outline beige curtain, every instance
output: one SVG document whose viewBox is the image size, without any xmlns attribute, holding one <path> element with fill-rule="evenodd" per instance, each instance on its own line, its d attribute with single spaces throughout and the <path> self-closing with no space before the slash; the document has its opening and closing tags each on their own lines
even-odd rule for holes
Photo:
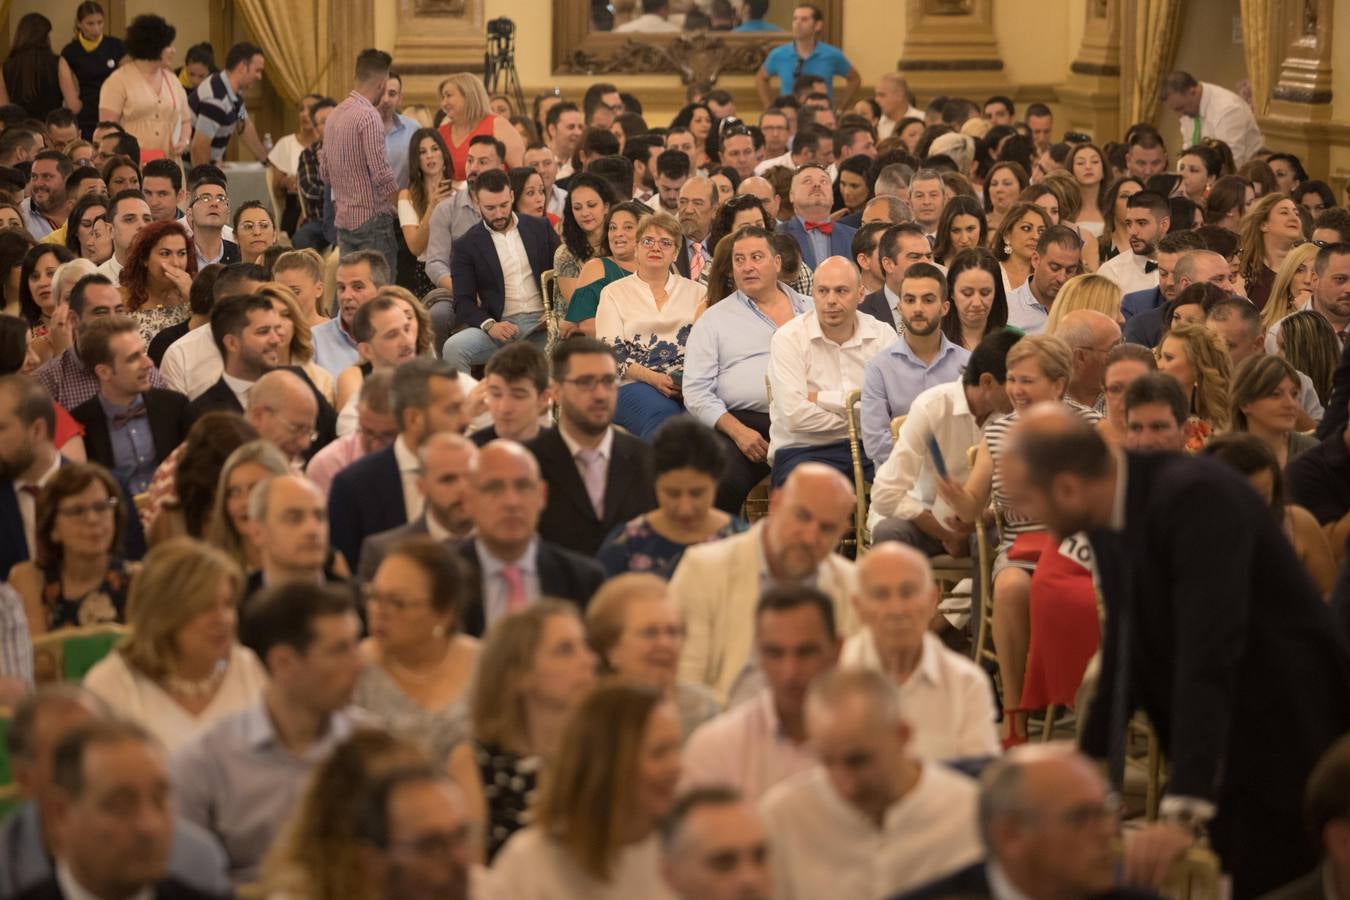
<svg viewBox="0 0 1350 900">
<path fill-rule="evenodd" d="M 1253 109 L 1258 116 L 1264 114 L 1269 101 L 1271 86 L 1270 48 L 1272 23 L 1270 0 L 1240 0 L 1244 59 L 1251 91 Z"/>
<path fill-rule="evenodd" d="M 1133 76 L 1126 99 L 1127 122 L 1153 122 L 1159 106 L 1157 93 L 1163 77 L 1171 68 L 1175 60 L 1180 30 L 1181 0 L 1130 0 L 1123 4 L 1126 30 L 1133 38 L 1129 42 L 1131 52 L 1123 62 L 1133 68 Z"/>
<path fill-rule="evenodd" d="M 266 74 L 282 98 L 292 105 L 297 105 L 302 97 L 308 93 L 324 91 L 333 54 L 330 30 L 330 0 L 236 0 L 237 6 L 266 56 Z M 356 2 L 356 0 L 336 0 L 336 2 Z"/>
</svg>

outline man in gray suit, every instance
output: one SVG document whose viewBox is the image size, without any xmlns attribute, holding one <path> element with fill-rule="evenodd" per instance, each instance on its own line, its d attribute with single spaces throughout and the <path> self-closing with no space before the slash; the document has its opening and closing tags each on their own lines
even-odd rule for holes
<svg viewBox="0 0 1350 900">
<path fill-rule="evenodd" d="M 431 436 L 418 449 L 422 470 L 418 478 L 418 485 L 425 499 L 425 508 L 423 514 L 407 524 L 367 537 L 362 544 L 358 573 L 361 583 L 369 582 L 390 549 L 404 538 L 416 535 L 428 535 L 440 541 L 455 542 L 469 535 L 474 527 L 464 504 L 469 475 L 477 463 L 478 449 L 472 442 L 458 434 L 443 432 Z"/>
</svg>

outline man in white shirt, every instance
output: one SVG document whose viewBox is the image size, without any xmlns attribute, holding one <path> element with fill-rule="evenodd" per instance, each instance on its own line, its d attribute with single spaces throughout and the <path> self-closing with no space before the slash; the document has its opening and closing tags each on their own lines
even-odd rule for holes
<svg viewBox="0 0 1350 900">
<path fill-rule="evenodd" d="M 580 143 L 585 129 L 583 114 L 576 104 L 569 101 L 564 101 L 551 106 L 546 115 L 544 127 L 544 138 L 557 163 L 556 178 L 566 178 L 572 174 L 572 157 Z"/>
<path fill-rule="evenodd" d="M 919 758 L 932 762 L 995 756 L 1001 751 L 995 723 L 995 705 L 989 676 L 966 657 L 947 649 L 929 627 L 937 613 L 939 594 L 927 557 L 914 548 L 895 541 L 874 546 L 857 565 L 858 587 L 854 600 L 864 628 L 844 644 L 840 665 L 877 669 L 895 682 L 904 716 L 914 729 L 910 747 Z"/>
<path fill-rule="evenodd" d="M 336 379 L 344 369 L 360 362 L 356 341 L 349 331 L 357 309 L 376 295 L 391 279 L 391 267 L 380 252 L 372 250 L 358 250 L 343 255 L 339 260 L 336 276 L 338 315 L 314 327 L 311 332 L 314 351 L 314 362 L 332 374 Z"/>
<path fill-rule="evenodd" d="M 766 158 L 755 167 L 755 173 L 762 175 L 774 167 L 781 166 L 796 170 L 802 166 L 812 164 L 832 155 L 833 149 L 833 132 L 824 126 L 813 123 L 808 123 L 801 126 L 792 139 L 791 150 L 779 156 Z"/>
<path fill-rule="evenodd" d="M 913 105 L 913 97 L 903 76 L 893 72 L 887 72 L 879 78 L 874 90 L 874 99 L 883 112 L 877 123 L 877 139 L 882 140 L 891 136 L 899 122 L 905 118 L 913 117 L 924 120 L 924 113 Z"/>
<path fill-rule="evenodd" d="M 1124 294 L 1151 289 L 1159 284 L 1157 255 L 1159 240 L 1170 230 L 1170 209 L 1167 199 L 1152 191 L 1140 191 L 1127 200 L 1125 223 L 1130 245 L 1129 251 L 1120 253 L 1100 266 L 1098 273 L 1114 282 Z"/>
<path fill-rule="evenodd" d="M 1038 334 L 1044 330 L 1050 309 L 1059 290 L 1068 279 L 1080 273 L 1082 268 L 1081 255 L 1082 242 L 1078 235 L 1066 226 L 1055 225 L 1042 232 L 1031 258 L 1032 272 L 1027 282 L 1014 288 L 1007 296 L 1008 310 L 1008 326 L 1018 329 L 1026 334 Z"/>
<path fill-rule="evenodd" d="M 733 789 L 714 787 L 693 791 L 678 799 L 662 829 L 662 875 L 678 900 L 770 900 L 767 838 L 763 826 L 753 808 Z"/>
<path fill-rule="evenodd" d="M 217 409 L 240 413 L 249 406 L 249 396 L 257 380 L 279 365 L 281 319 L 270 299 L 259 295 L 236 295 L 224 299 L 212 309 L 210 330 L 217 349 L 223 361 L 223 371 L 219 381 L 192 402 L 195 416 Z"/>
<path fill-rule="evenodd" d="M 1064 315 L 1055 334 L 1068 344 L 1073 354 L 1072 370 L 1065 398 L 1096 409 L 1103 400 L 1104 382 L 1107 354 L 1121 342 L 1121 328 L 1108 316 L 1095 310 L 1079 309 Z"/>
<path fill-rule="evenodd" d="M 865 364 L 899 338 L 893 327 L 857 310 L 863 297 L 860 275 L 849 260 L 836 256 L 823 261 L 815 273 L 813 288 L 814 311 L 789 321 L 780 327 L 771 341 L 769 372 L 771 400 L 770 456 L 773 486 L 781 486 L 795 467 L 807 461 L 823 462 L 851 478 L 852 466 L 847 437 L 847 412 L 843 403 L 850 392 L 861 388 Z M 865 461 L 866 476 L 871 479 L 871 461 Z"/>
<path fill-rule="evenodd" d="M 789 900 L 824 898 L 881 898 L 918 887 L 966 867 L 983 857 L 977 818 L 978 787 L 971 779 L 939 764 L 921 760 L 913 749 L 913 731 L 893 680 L 875 670 L 842 667 L 815 680 L 807 693 L 807 730 L 818 765 L 779 784 L 765 796 L 759 807 L 770 835 L 775 896 Z"/>
<path fill-rule="evenodd" d="M 113 255 L 98 267 L 98 272 L 117 284 L 130 247 L 142 228 L 152 222 L 152 212 L 140 191 L 121 191 L 112 199 L 106 215 L 112 226 Z"/>
<path fill-rule="evenodd" d="M 807 686 L 819 675 L 835 666 L 841 645 L 836 631 L 834 601 L 818 589 L 804 584 L 771 588 L 759 599 L 755 615 L 755 653 L 766 687 L 696 729 L 683 748 L 682 787 L 719 785 L 734 788 L 752 802 L 757 802 L 770 788 L 789 777 L 810 768 L 815 763 L 806 746 L 805 703 Z"/>
<path fill-rule="evenodd" d="M 1159 99 L 1180 118 L 1181 141 L 1184 148 L 1198 144 L 1203 138 L 1211 137 L 1225 142 L 1232 151 L 1236 166 L 1241 166 L 1254 156 L 1263 143 L 1263 137 L 1250 105 L 1237 94 L 1215 84 L 1196 81 L 1192 75 L 1183 71 L 1175 71 L 1166 75 L 1159 90 Z"/>
<path fill-rule="evenodd" d="M 939 513 L 932 458 L 927 444 L 931 437 L 937 441 L 950 477 L 963 484 L 969 473 L 968 450 L 980 442 L 983 426 L 992 416 L 1012 411 L 1005 388 L 1007 351 L 1022 337 L 1013 330 L 1001 329 L 986 336 L 972 353 L 960 382 L 938 385 L 920 394 L 912 404 L 890 455 L 876 471 L 868 517 L 875 543 L 897 539 L 932 556 L 941 554 L 968 555 L 971 529 L 958 522 L 955 529 Z"/>
</svg>

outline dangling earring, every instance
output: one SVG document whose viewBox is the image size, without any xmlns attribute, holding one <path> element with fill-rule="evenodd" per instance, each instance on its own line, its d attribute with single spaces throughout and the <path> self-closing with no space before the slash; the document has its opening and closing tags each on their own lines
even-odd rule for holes
<svg viewBox="0 0 1350 900">
<path fill-rule="evenodd" d="M 1003 247 L 1003 251 L 1006 257 L 1010 257 L 1012 254 L 1012 249 L 1009 243 L 1005 242 Z"/>
</svg>

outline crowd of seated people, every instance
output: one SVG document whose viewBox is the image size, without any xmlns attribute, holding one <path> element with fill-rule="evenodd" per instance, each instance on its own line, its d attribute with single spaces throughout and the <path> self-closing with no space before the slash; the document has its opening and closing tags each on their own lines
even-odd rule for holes
<svg viewBox="0 0 1350 900">
<path fill-rule="evenodd" d="M 755 79 L 763 108 L 738 110 L 730 92 L 698 87 L 666 126 L 613 83 L 541 94 L 527 110 L 463 72 L 437 85 L 438 110 L 402 106 L 403 81 L 380 49 L 335 62 L 353 79 L 347 97 L 304 96 L 295 133 L 265 147 L 241 98 L 274 62 L 260 46 L 193 47 L 179 76 L 162 68 L 176 31 L 160 14 L 136 15 L 116 39 L 98 2 L 81 3 L 73 41 L 57 55 L 40 12 L 21 18 L 0 86 L 0 696 L 15 809 L 0 824 L 0 897 L 524 898 L 1068 898 L 1145 896 L 1209 822 L 1222 866 L 1232 867 L 1231 826 L 1206 798 L 1163 796 L 1161 824 L 1118 849 L 1120 803 L 1092 759 L 1050 737 L 1072 735 L 1042 711 L 1071 705 L 1080 718 L 1108 655 L 1091 551 L 1018 503 L 1019 429 L 1054 405 L 1087 424 L 1117 454 L 1192 454 L 1241 473 L 1332 610 L 1350 525 L 1350 212 L 1295 156 L 1266 148 L 1249 107 L 1223 87 L 1169 72 L 1156 98 L 1183 117 L 1183 141 L 1138 122 L 1121 135 L 1057 134 L 1049 106 L 946 96 L 919 103 L 899 73 L 880 73 L 870 95 L 810 3 L 792 9 L 791 40 L 770 53 Z M 1313 836 L 1271 835 L 1309 864 L 1270 883 L 1235 883 L 1234 897 L 1256 897 L 1303 876 L 1350 892 L 1349 756 L 1342 742 L 1306 778 Z M 766 29 L 767 1 L 713 2 L 711 26 L 672 0 L 642 0 L 600 30 Z M 270 202 L 244 201 L 222 161 L 234 145 L 272 170 Z M 75 673 L 73 648 L 94 636 L 100 649 Z"/>
</svg>

